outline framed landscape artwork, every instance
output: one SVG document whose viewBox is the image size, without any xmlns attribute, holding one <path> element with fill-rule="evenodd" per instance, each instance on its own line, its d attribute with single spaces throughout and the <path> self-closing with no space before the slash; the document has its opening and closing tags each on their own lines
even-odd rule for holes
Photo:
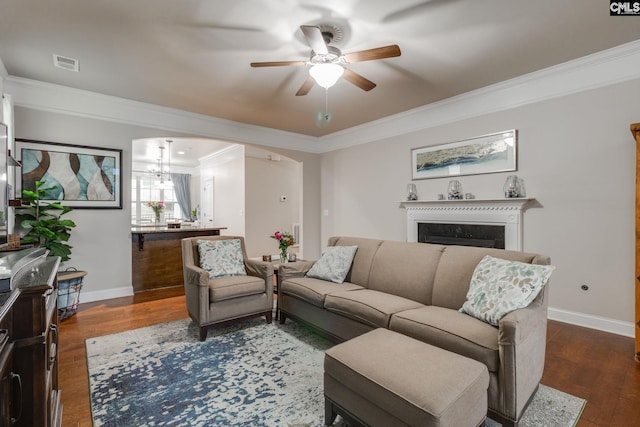
<svg viewBox="0 0 640 427">
<path fill-rule="evenodd" d="M 517 132 L 515 129 L 444 144 L 411 149 L 412 179 L 427 179 L 466 175 L 481 174 L 510 171 L 515 171 L 517 167 L 516 157 L 517 153 Z"/>
<path fill-rule="evenodd" d="M 43 188 L 52 188 L 46 199 L 63 201 L 64 205 L 79 209 L 85 208 L 92 209 L 122 209 L 122 150 L 21 139 L 16 139 L 16 147 L 21 159 L 21 189 L 35 191 L 35 181 L 45 181 Z"/>
</svg>

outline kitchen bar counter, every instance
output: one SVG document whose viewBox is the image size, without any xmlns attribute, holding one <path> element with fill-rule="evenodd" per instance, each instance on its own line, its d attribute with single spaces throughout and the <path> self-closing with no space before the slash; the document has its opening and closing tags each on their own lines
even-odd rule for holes
<svg viewBox="0 0 640 427">
<path fill-rule="evenodd" d="M 182 238 L 200 235 L 220 235 L 220 231 L 226 229 L 226 227 L 217 227 L 219 228 L 205 227 L 182 226 L 179 228 L 169 228 L 166 226 L 132 226 L 132 239 L 137 242 L 139 251 L 144 250 L 144 241 L 150 239 L 154 240 L 170 238 L 176 238 L 176 236 L 165 236 L 167 233 L 184 235 Z"/>
<path fill-rule="evenodd" d="M 183 285 L 183 278 L 181 240 L 188 237 L 220 235 L 221 231 L 227 227 L 205 227 L 183 226 L 179 228 L 169 228 L 165 226 L 132 226 L 132 279 L 134 292 Z"/>
</svg>

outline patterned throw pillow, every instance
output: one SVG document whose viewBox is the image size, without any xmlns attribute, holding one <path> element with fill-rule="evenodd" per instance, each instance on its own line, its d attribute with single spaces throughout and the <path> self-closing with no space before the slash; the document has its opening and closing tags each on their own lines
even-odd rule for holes
<svg viewBox="0 0 640 427">
<path fill-rule="evenodd" d="M 239 239 L 228 239 L 224 240 L 197 240 L 201 268 L 208 272 L 211 279 L 228 276 L 247 275 L 244 265 L 241 243 Z"/>
<path fill-rule="evenodd" d="M 502 317 L 514 310 L 526 307 L 533 301 L 547 282 L 556 267 L 549 265 L 537 265 L 500 259 L 489 256 L 485 256 L 475 268 L 465 302 L 460 310 L 461 311 L 495 326 L 497 326 Z"/>
<path fill-rule="evenodd" d="M 307 273 L 305 276 L 329 281 L 340 284 L 344 282 L 353 261 L 358 246 L 329 246 L 323 252 L 320 258 Z"/>
</svg>

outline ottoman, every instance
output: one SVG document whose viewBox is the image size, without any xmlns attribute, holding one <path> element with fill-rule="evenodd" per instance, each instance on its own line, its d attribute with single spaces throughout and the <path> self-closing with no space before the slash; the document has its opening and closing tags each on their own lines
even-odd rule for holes
<svg viewBox="0 0 640 427">
<path fill-rule="evenodd" d="M 377 329 L 337 345 L 325 352 L 324 367 L 325 423 L 331 425 L 339 413 L 350 423 L 371 426 L 437 426 L 474 427 L 484 424 L 487 411 L 487 390 L 490 376 L 485 365 L 476 361 L 386 329 Z"/>
</svg>

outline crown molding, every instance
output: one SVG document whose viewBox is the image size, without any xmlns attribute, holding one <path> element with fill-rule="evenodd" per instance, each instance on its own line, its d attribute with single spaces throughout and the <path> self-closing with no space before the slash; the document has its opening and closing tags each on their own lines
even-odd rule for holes
<svg viewBox="0 0 640 427">
<path fill-rule="evenodd" d="M 8 77 L 8 72 L 1 58 L 0 59 L 0 82 Z"/>
<path fill-rule="evenodd" d="M 506 110 L 597 88 L 640 78 L 640 39 L 603 51 L 463 94 L 387 117 L 335 133 L 320 138 L 327 152 L 380 140 L 487 114 Z"/>
<path fill-rule="evenodd" d="M 232 121 L 170 108 L 38 81 L 11 76 L 4 77 L 4 91 L 13 95 L 14 105 L 29 108 L 96 119 L 212 138 L 230 142 L 237 142 L 312 153 L 322 153 L 406 134 L 457 121 L 514 108 L 580 92 L 640 78 L 640 39 L 603 51 L 506 81 L 321 137 L 315 137 Z"/>
<path fill-rule="evenodd" d="M 14 95 L 14 105 L 27 108 L 144 127 L 217 139 L 225 141 L 265 145 L 272 147 L 307 152 L 318 153 L 317 138 L 300 134 L 218 118 L 171 108 L 44 82 L 12 76 L 5 78 L 5 92 Z"/>
</svg>

